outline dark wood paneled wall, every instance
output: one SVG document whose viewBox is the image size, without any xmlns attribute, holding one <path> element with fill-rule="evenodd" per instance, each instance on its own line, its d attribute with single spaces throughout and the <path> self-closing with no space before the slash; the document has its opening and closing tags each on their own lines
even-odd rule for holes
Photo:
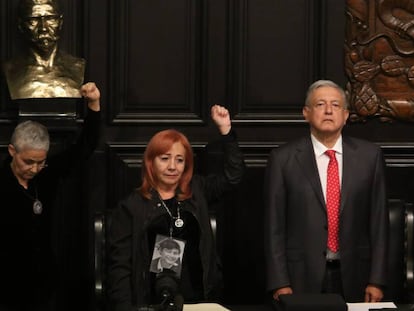
<svg viewBox="0 0 414 311">
<path fill-rule="evenodd" d="M 68 294 L 63 296 L 71 306 L 82 303 L 79 297 L 88 298 L 90 310 L 94 310 L 93 283 L 93 217 L 95 213 L 113 209 L 119 199 L 138 184 L 141 164 L 141 156 L 148 140 L 157 130 L 173 127 L 186 132 L 199 158 L 204 146 L 218 136 L 209 119 L 209 107 L 216 102 L 225 105 L 231 112 L 248 167 L 247 174 L 241 186 L 217 207 L 219 248 L 223 259 L 226 303 L 258 303 L 264 299 L 263 216 L 262 185 L 267 156 L 270 149 L 309 132 L 301 114 L 306 88 L 314 79 L 329 78 L 344 86 L 343 46 L 345 22 L 345 2 L 334 0 L 137 0 L 62 0 L 64 20 L 61 48 L 87 60 L 86 81 L 96 81 L 102 92 L 104 134 L 100 147 L 95 153 L 86 171 L 75 177 L 82 181 L 83 192 L 75 196 L 76 206 L 67 206 L 64 199 L 78 193 L 78 184 L 69 182 L 62 195 L 62 244 L 61 255 L 68 278 Z M 412 201 L 414 159 L 413 128 L 411 123 L 395 122 L 391 124 L 371 121 L 347 125 L 347 133 L 374 141 L 382 146 L 386 155 L 390 197 L 396 197 Z M 17 53 L 20 43 L 15 21 L 16 0 L 1 0 L 0 5 L 0 61 L 5 60 Z M 17 120 L 15 104 L 10 100 L 3 76 L 0 81 L 0 151 L 4 156 L 10 134 Z M 214 163 L 199 160 L 201 172 L 214 171 Z M 66 134 L 52 128 L 58 143 L 64 142 Z M 217 155 L 214 149 L 202 157 L 214 159 Z"/>
</svg>

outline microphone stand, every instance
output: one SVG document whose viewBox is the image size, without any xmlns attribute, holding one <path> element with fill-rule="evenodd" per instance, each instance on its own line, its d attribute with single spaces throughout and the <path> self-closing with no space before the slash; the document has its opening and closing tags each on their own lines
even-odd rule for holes
<svg viewBox="0 0 414 311">
<path fill-rule="evenodd" d="M 154 305 L 144 306 L 138 307 L 137 311 L 182 311 L 183 307 L 183 304 L 179 302 L 182 301 L 182 298 L 175 298 L 174 301 L 169 301 L 167 296 L 160 304 Z"/>
</svg>

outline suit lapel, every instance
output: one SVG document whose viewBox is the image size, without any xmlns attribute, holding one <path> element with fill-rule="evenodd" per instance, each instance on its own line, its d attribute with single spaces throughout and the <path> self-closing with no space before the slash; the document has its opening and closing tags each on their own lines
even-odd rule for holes
<svg viewBox="0 0 414 311">
<path fill-rule="evenodd" d="M 322 190 L 319 174 L 317 167 L 312 144 L 310 137 L 306 137 L 298 143 L 297 149 L 296 158 L 301 169 L 304 174 L 309 181 L 315 193 L 321 204 L 321 207 L 325 209 L 325 203 Z"/>
</svg>

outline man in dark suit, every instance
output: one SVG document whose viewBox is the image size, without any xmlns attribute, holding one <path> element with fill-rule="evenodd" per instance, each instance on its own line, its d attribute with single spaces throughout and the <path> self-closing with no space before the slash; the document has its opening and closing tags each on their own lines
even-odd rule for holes
<svg viewBox="0 0 414 311">
<path fill-rule="evenodd" d="M 309 87 L 303 113 L 304 117 L 310 126 L 310 135 L 271 151 L 265 176 L 265 238 L 267 289 L 272 292 L 273 299 L 278 300 L 279 295 L 297 293 L 337 293 L 342 295 L 347 302 L 377 302 L 383 298 L 383 288 L 386 284 L 386 278 L 388 235 L 388 211 L 386 203 L 386 196 L 383 155 L 379 147 L 372 143 L 354 138 L 342 136 L 342 130 L 349 115 L 347 100 L 343 89 L 331 81 L 319 79 Z M 336 247 L 328 246 L 328 233 L 331 241 L 331 230 L 334 226 L 328 218 L 327 211 L 328 165 L 330 158 L 325 152 L 332 149 L 337 161 L 338 209 L 339 220 L 337 227 Z"/>
</svg>

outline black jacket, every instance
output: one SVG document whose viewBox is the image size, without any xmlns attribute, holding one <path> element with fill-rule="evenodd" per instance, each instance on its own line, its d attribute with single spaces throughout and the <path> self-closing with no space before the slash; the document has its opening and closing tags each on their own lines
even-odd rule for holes
<svg viewBox="0 0 414 311">
<path fill-rule="evenodd" d="M 43 304 L 49 300 L 51 294 L 56 286 L 57 267 L 56 256 L 53 246 L 53 239 L 57 237 L 51 233 L 54 228 L 53 217 L 53 211 L 60 178 L 66 176 L 77 165 L 91 154 L 98 143 L 100 122 L 100 113 L 89 111 L 80 136 L 75 144 L 66 150 L 47 159 L 48 167 L 45 168 L 29 182 L 27 191 L 19 184 L 10 167 L 11 156 L 7 158 L 0 169 L 0 243 L 1 247 L 0 258 L 0 306 L 13 306 L 11 310 L 29 309 Z M 33 200 L 36 196 L 42 202 L 43 212 L 39 215 L 35 215 L 33 211 Z"/>
<path fill-rule="evenodd" d="M 114 210 L 109 230 L 108 287 L 108 294 L 115 311 L 130 311 L 134 307 L 150 303 L 150 275 L 149 268 L 152 256 L 149 250 L 147 230 L 153 219 L 166 212 L 161 206 L 157 194 L 150 200 L 144 198 L 137 192 L 133 192 L 125 199 L 120 202 L 118 208 Z M 233 133 L 222 137 L 224 154 L 224 165 L 221 173 L 204 177 L 195 175 L 192 180 L 191 185 L 193 196 L 182 203 L 183 209 L 192 213 L 199 225 L 200 233 L 199 252 L 203 270 L 204 299 L 208 300 L 214 297 L 220 279 L 215 247 L 209 216 L 209 203 L 220 198 L 223 194 L 231 189 L 241 181 L 244 171 L 244 159 Z"/>
</svg>

